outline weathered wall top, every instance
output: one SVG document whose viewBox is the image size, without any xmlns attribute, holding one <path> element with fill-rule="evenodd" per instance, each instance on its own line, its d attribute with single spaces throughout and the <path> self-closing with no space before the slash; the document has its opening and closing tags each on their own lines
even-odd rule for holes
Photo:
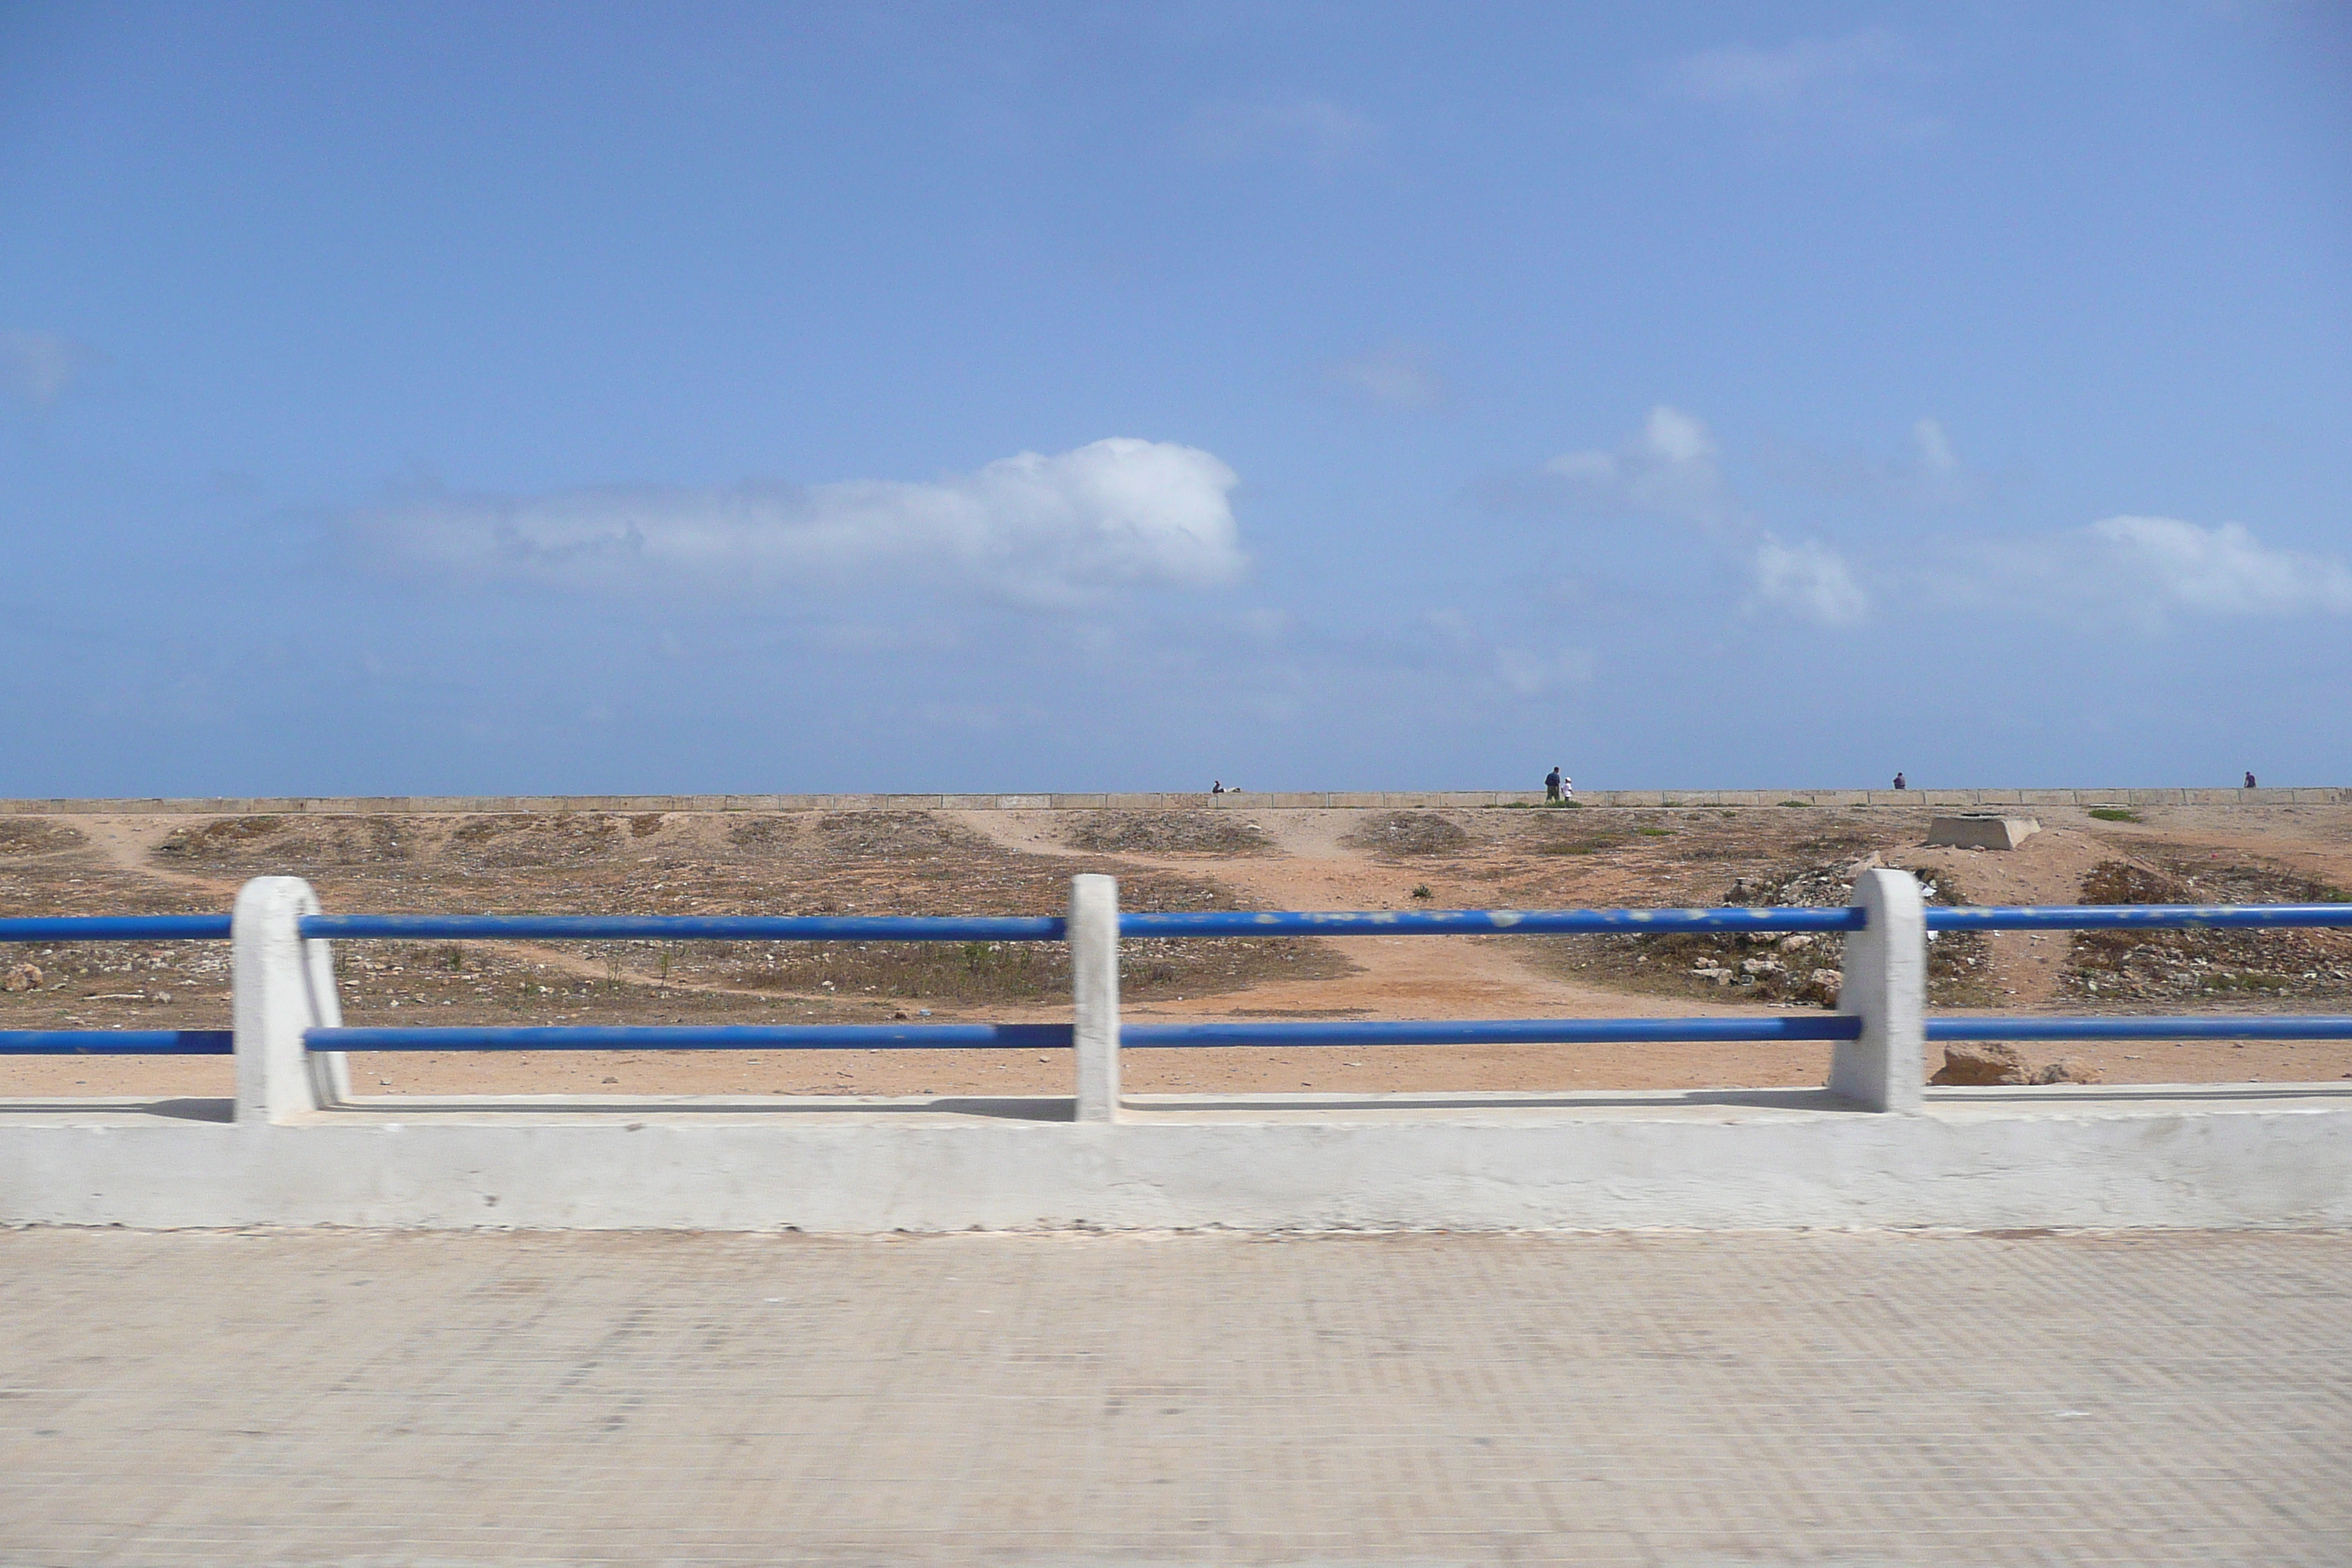
<svg viewBox="0 0 2352 1568">
<path fill-rule="evenodd" d="M 602 812 L 760 812 L 903 810 L 1207 809 L 1255 811 L 1297 809 L 1462 809 L 1541 805 L 1539 791 L 1192 793 L 583 795 L 52 799 L 0 800 L 0 815 L 303 815 Z M 1839 790 L 1694 790 L 1579 792 L 1579 807 L 1840 805 L 1970 807 L 2202 805 L 2352 805 L 2352 787 L 2252 788 L 2135 788 Z"/>
</svg>

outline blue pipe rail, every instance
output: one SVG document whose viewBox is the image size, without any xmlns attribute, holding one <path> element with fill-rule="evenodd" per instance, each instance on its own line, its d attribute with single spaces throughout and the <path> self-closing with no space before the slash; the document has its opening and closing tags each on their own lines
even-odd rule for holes
<svg viewBox="0 0 2352 1568">
<path fill-rule="evenodd" d="M 307 914 L 298 921 L 301 936 L 312 939 L 370 940 L 700 940 L 856 942 L 1066 941 L 1066 922 L 1062 917 L 473 915 L 429 914 Z"/>
<path fill-rule="evenodd" d="M 231 916 L 227 914 L 26 917 L 0 919 L 0 942 L 36 942 L 111 941 L 142 941 L 227 940 L 231 935 Z"/>
<path fill-rule="evenodd" d="M 234 1034 L 227 1030 L 75 1030 L 64 1031 L 0 1030 L 0 1056 L 107 1055 L 226 1056 L 234 1055 Z"/>
<path fill-rule="evenodd" d="M 2352 927 L 2352 903 L 2256 906 L 2120 905 L 2107 906 L 1968 907 L 1929 906 L 1925 913 L 1930 931 L 2166 929 L 2261 929 Z"/>
<path fill-rule="evenodd" d="M 1730 907 L 1710 909 L 1626 910 L 1303 911 L 1223 911 L 1119 914 L 1119 932 L 1124 937 L 1368 936 L 1443 934 L 1649 934 L 1664 932 L 1848 931 L 1864 929 L 1866 912 L 1858 908 Z"/>
<path fill-rule="evenodd" d="M 2208 1016 L 1932 1016 L 1924 1023 L 1927 1041 L 2245 1039 L 2286 1040 L 2352 1038 L 2352 1016 L 2318 1015 Z"/>
<path fill-rule="evenodd" d="M 1435 1045 L 1771 1042 L 1852 1040 L 1861 1037 L 1862 1020 L 1851 1015 L 1817 1014 L 1749 1017 L 1368 1021 L 1327 1021 L 1121 1025 L 1121 1047 L 1361 1047 Z"/>
<path fill-rule="evenodd" d="M 681 1049 L 786 1050 L 909 1048 L 1069 1049 L 1074 1044 L 1074 1027 L 1066 1024 L 950 1024 L 923 1026 L 609 1026 L 492 1027 L 320 1027 L 305 1031 L 305 1045 L 312 1050 L 359 1051 Z"/>
</svg>

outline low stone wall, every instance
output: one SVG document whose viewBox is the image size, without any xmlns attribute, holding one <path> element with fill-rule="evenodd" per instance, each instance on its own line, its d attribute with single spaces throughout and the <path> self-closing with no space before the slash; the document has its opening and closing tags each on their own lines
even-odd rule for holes
<svg viewBox="0 0 2352 1568">
<path fill-rule="evenodd" d="M 722 812 L 1129 809 L 1318 810 L 1473 809 L 1541 805 L 1540 791 L 1308 792 L 1149 793 L 405 796 L 376 797 L 61 798 L 0 800 L 0 815 L 303 815 Z M 1638 790 L 1579 792 L 1575 803 L 1581 807 L 1843 805 L 1939 807 L 2352 805 L 2352 786 L 2254 789 L 2132 788 L 1842 790 Z"/>
</svg>

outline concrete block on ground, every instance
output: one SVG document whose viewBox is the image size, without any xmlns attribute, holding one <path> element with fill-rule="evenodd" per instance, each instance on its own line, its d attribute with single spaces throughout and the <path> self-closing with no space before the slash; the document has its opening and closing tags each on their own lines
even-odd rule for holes
<svg viewBox="0 0 2352 1568">
<path fill-rule="evenodd" d="M 2042 830 L 2036 818 L 1992 813 L 1964 813 L 1934 816 L 1926 841 L 1927 846 L 2008 850 L 2018 848 L 2027 837 Z"/>
</svg>

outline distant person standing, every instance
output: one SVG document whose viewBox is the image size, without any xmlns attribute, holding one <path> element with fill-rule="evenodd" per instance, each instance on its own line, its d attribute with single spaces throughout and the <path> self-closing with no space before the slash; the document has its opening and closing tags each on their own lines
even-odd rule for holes
<svg viewBox="0 0 2352 1568">
<path fill-rule="evenodd" d="M 1905 791 L 1907 787 L 1906 775 L 1899 772 L 1893 779 L 1893 788 L 1897 791 Z"/>
<path fill-rule="evenodd" d="M 1573 789 L 1572 779 L 1563 776 L 1561 782 L 1561 798 L 1565 801 L 1573 802 Z"/>
<path fill-rule="evenodd" d="M 2258 787 L 2255 774 L 2251 771 L 2244 773 L 2244 789 L 2252 790 Z"/>
<path fill-rule="evenodd" d="M 1544 779 L 1547 802 L 1556 802 L 1562 798 L 1563 773 L 1557 763 Z"/>
</svg>

